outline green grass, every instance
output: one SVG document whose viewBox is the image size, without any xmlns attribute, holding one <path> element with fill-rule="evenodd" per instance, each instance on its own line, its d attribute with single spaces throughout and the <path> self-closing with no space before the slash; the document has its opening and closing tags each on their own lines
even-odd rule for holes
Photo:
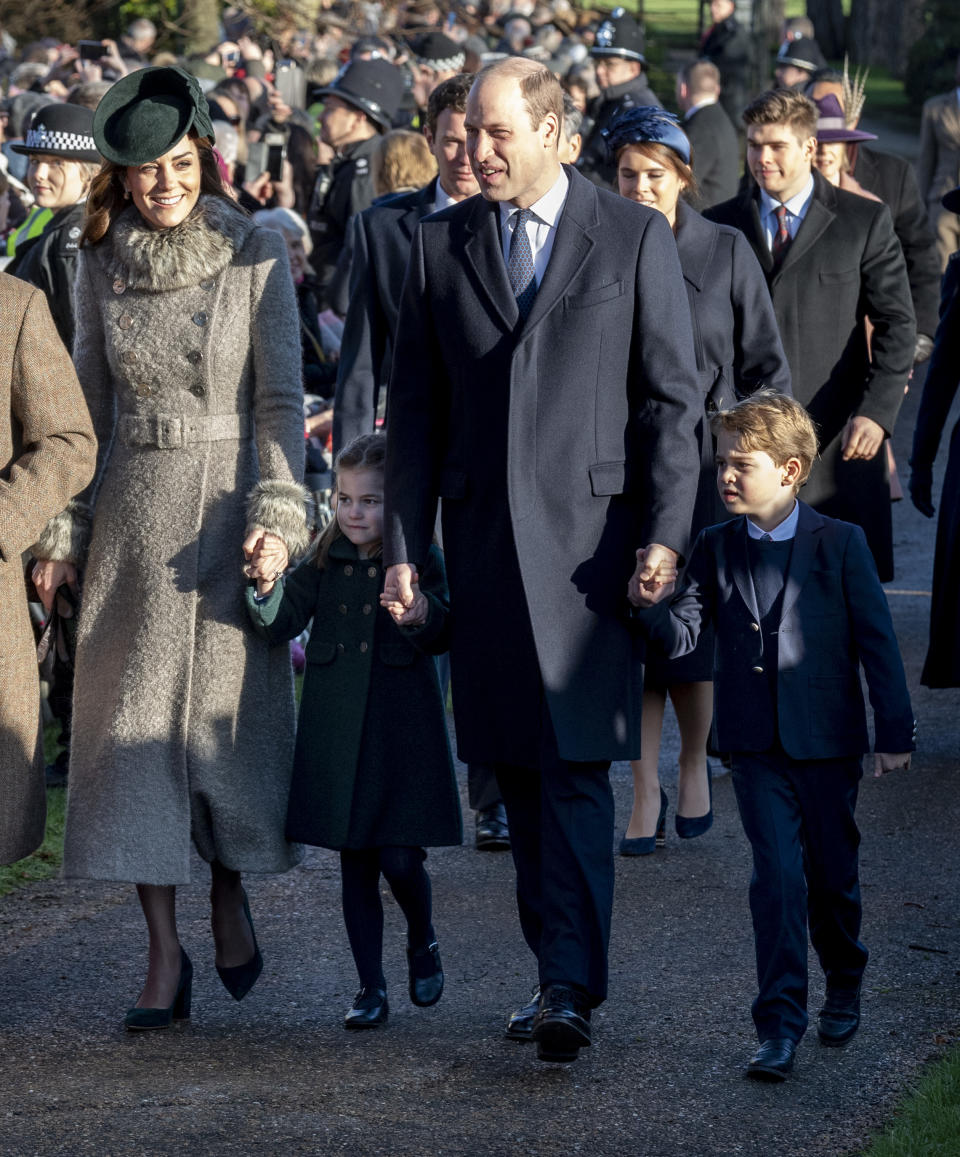
<svg viewBox="0 0 960 1157">
<path fill-rule="evenodd" d="M 58 874 L 62 860 L 63 837 L 65 820 L 66 788 L 52 788 L 47 791 L 47 822 L 44 842 L 36 852 L 12 865 L 0 866 L 0 896 L 4 896 L 23 884 L 51 878 Z"/>
<path fill-rule="evenodd" d="M 896 1112 L 893 1123 L 864 1151 L 863 1157 L 955 1157 L 960 1151 L 960 1048 L 956 1047 L 943 1060 L 935 1064 L 918 1082 L 913 1093 Z"/>
</svg>

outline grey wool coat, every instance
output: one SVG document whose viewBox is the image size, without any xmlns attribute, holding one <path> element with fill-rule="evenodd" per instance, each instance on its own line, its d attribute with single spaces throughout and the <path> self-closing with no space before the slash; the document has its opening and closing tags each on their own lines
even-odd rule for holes
<svg viewBox="0 0 960 1157">
<path fill-rule="evenodd" d="M 248 605 L 253 622 L 275 645 L 298 635 L 313 617 L 300 710 L 287 830 L 290 839 L 331 848 L 370 848 L 388 845 L 441 846 L 461 843 L 461 811 L 448 743 L 444 708 L 433 655 L 447 650 L 449 604 L 442 552 L 431 546 L 419 584 L 431 607 L 421 628 L 401 630 L 379 604 L 385 574 L 379 559 L 358 558 L 356 548 L 344 537 L 332 542 L 326 566 L 321 570 L 309 558 L 259 605 L 253 598 L 253 587 L 248 588 Z"/>
<path fill-rule="evenodd" d="M 11 863 L 31 853 L 42 842 L 45 819 L 45 793 L 42 744 L 39 740 L 39 695 L 36 646 L 28 615 L 22 556 L 42 534 L 42 542 L 33 548 L 37 557 L 69 559 L 71 542 L 61 520 L 45 526 L 93 476 L 96 446 L 89 415 L 69 356 L 57 334 L 44 294 L 26 283 L 0 273 L 0 535 L 0 831 L 0 863 Z"/>
<path fill-rule="evenodd" d="M 258 227 L 229 201 L 204 196 L 182 225 L 158 232 L 148 228 L 132 206 L 120 214 L 101 243 L 80 251 L 75 359 L 100 441 L 92 533 L 78 633 L 74 724 L 64 861 L 64 875 L 165 885 L 188 882 L 191 839 L 202 857 L 236 870 L 278 872 L 294 865 L 300 853 L 283 839 L 294 737 L 294 701 L 289 655 L 258 638 L 247 623 L 240 547 L 247 527 L 255 523 L 283 536 L 293 553 L 307 545 L 302 487 L 303 431 L 298 312 L 283 239 Z"/>
</svg>

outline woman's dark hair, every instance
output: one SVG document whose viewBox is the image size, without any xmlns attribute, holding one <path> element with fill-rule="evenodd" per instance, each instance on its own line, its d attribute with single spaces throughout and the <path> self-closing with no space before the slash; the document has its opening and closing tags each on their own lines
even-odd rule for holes
<svg viewBox="0 0 960 1157">
<path fill-rule="evenodd" d="M 97 245 L 103 240 L 115 219 L 130 203 L 125 194 L 123 180 L 127 167 L 105 160 L 91 183 L 87 199 L 84 225 L 80 245 Z M 197 147 L 201 172 L 200 193 L 217 196 L 235 203 L 226 190 L 213 149 L 208 140 L 189 133 Z"/>
<path fill-rule="evenodd" d="M 386 439 L 382 433 L 374 433 L 360 434 L 339 451 L 334 464 L 335 480 L 343 470 L 371 469 L 383 472 L 385 465 Z M 335 515 L 318 537 L 315 556 L 315 564 L 319 570 L 325 569 L 332 544 L 344 536 Z M 375 552 L 375 556 L 382 552 L 382 547 Z"/>
</svg>

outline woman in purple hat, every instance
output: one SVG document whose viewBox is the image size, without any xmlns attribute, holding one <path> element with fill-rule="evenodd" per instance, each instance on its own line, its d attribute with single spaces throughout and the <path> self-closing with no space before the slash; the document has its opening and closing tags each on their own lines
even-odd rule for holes
<svg viewBox="0 0 960 1157">
<path fill-rule="evenodd" d="M 863 188 L 852 174 L 852 166 L 848 150 L 848 144 L 878 139 L 873 135 L 850 126 L 856 123 L 856 116 L 848 120 L 838 99 L 834 94 L 829 93 L 815 102 L 818 108 L 816 168 L 832 185 L 872 200 L 880 199 Z"/>
</svg>

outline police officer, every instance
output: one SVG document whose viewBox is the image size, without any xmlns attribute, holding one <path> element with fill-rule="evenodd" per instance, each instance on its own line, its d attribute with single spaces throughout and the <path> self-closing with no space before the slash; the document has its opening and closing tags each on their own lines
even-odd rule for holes
<svg viewBox="0 0 960 1157">
<path fill-rule="evenodd" d="M 602 92 L 593 102 L 589 112 L 595 124 L 584 147 L 580 167 L 582 172 L 597 184 L 613 186 L 617 172 L 608 157 L 602 131 L 622 111 L 631 107 L 660 106 L 659 101 L 649 86 L 645 75 L 644 34 L 636 19 L 622 8 L 616 8 L 598 29 L 591 52 L 595 62 L 597 80 Z"/>
<path fill-rule="evenodd" d="M 791 88 L 807 84 L 816 78 L 819 73 L 828 67 L 827 62 L 819 46 L 815 40 L 803 36 L 790 40 L 785 40 L 779 48 L 774 67 L 774 75 L 777 88 Z"/>
<path fill-rule="evenodd" d="M 308 214 L 308 222 L 313 242 L 313 265 L 320 285 L 322 299 L 335 270 L 350 218 L 371 204 L 374 197 L 370 161 L 379 136 L 389 130 L 403 94 L 403 76 L 397 67 L 384 59 L 352 60 L 330 84 L 316 95 L 325 101 L 320 123 L 320 138 L 336 152 L 332 169 L 318 172 Z"/>
</svg>

